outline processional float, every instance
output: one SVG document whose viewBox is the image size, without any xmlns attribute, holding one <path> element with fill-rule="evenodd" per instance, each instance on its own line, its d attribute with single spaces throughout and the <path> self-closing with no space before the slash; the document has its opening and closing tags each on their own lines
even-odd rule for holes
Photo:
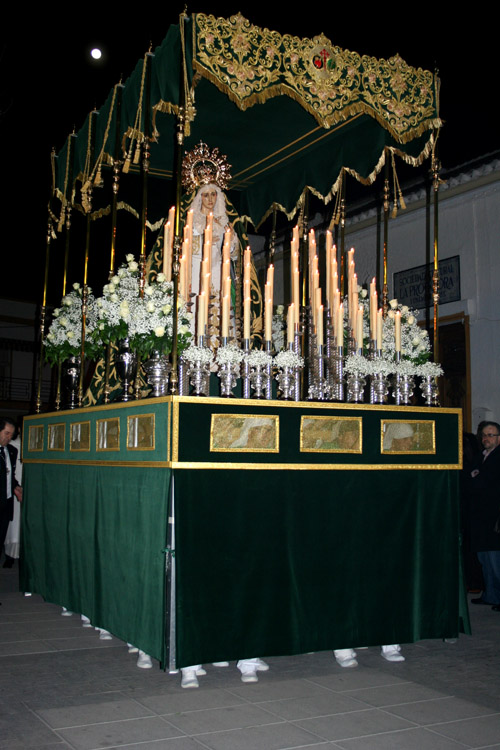
<svg viewBox="0 0 500 750">
<path fill-rule="evenodd" d="M 411 311 L 390 298 L 387 277 L 390 172 L 397 158 L 416 166 L 431 158 L 437 223 L 438 80 L 432 73 L 409 67 L 399 56 L 383 61 L 337 48 L 324 35 L 304 40 L 259 29 L 238 15 L 225 19 L 201 14 L 182 18 L 154 52 L 148 52 L 125 83 L 116 85 L 105 102 L 54 158 L 40 346 L 70 384 L 69 410 L 61 410 L 60 387 L 55 412 L 27 417 L 24 424 L 25 489 L 21 586 L 78 613 L 171 667 L 247 657 L 298 653 L 351 646 L 353 640 L 367 645 L 456 636 L 468 623 L 459 564 L 457 497 L 461 450 L 461 410 L 435 408 L 438 362 L 428 362 L 430 344 Z M 365 290 L 357 283 L 354 251 L 345 248 L 346 178 L 371 185 L 382 170 L 384 174 L 384 251 L 382 267 Z M 290 219 L 287 322 L 273 309 L 277 212 Z M 45 323 L 50 247 L 58 229 L 64 240 L 63 298 L 47 333 Z M 88 286 L 88 269 L 98 256 L 93 244 L 99 224 L 108 220 L 108 280 L 97 300 Z M 264 284 L 259 283 L 248 239 L 248 223 L 258 229 L 268 216 L 274 220 Z M 325 241 L 309 227 L 309 196 L 336 203 Z M 68 277 L 77 222 L 85 235 L 84 275 L 69 292 Z M 426 407 L 408 405 L 415 375 L 423 378 Z M 434 356 L 437 352 L 437 230 L 434 251 Z M 98 361 L 89 389 L 83 379 L 85 358 Z M 139 221 L 138 253 L 130 240 L 132 221 Z"/>
</svg>

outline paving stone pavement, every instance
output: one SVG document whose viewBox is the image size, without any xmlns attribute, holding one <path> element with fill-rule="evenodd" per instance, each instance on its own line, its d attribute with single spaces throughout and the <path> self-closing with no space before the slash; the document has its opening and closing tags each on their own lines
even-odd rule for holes
<svg viewBox="0 0 500 750">
<path fill-rule="evenodd" d="M 406 662 L 393 664 L 383 660 L 377 647 L 358 652 L 359 668 L 345 670 L 337 666 L 330 651 L 289 657 L 267 657 L 271 671 L 260 674 L 257 684 L 243 684 L 234 662 L 227 669 L 206 665 L 207 675 L 200 678 L 200 689 L 182 690 L 179 675 L 164 674 L 157 666 L 149 670 L 138 669 L 125 644 L 117 639 L 102 641 L 94 629 L 82 628 L 79 616 L 62 617 L 60 607 L 44 602 L 40 596 L 25 597 L 17 591 L 18 569 L 0 570 L 0 750 L 93 750 L 108 748 L 131 750 L 285 750 L 289 748 L 342 748 L 346 750 L 455 750 L 462 748 L 500 748 L 500 615 L 487 606 L 471 606 L 473 636 L 462 636 L 455 644 L 429 640 L 403 646 Z"/>
</svg>

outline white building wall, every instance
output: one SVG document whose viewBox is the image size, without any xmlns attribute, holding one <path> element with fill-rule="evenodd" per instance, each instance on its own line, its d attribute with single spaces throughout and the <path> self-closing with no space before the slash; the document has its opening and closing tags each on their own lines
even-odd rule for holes
<svg viewBox="0 0 500 750">
<path fill-rule="evenodd" d="M 475 427 L 480 420 L 486 418 L 500 421 L 500 181 L 450 196 L 445 189 L 440 193 L 439 214 L 439 259 L 460 255 L 461 297 L 459 301 L 445 304 L 440 307 L 440 317 L 461 313 L 470 316 L 471 399 L 472 403 L 472 422 Z M 433 215 L 424 206 L 416 210 L 400 211 L 396 219 L 389 221 L 388 279 L 389 297 L 393 296 L 393 274 L 433 260 Z M 355 225 L 348 230 L 346 245 L 356 247 L 356 268 L 360 283 L 368 282 L 375 273 L 377 240 L 377 226 L 373 225 L 356 231 Z M 425 314 L 422 309 L 420 319 Z"/>
</svg>

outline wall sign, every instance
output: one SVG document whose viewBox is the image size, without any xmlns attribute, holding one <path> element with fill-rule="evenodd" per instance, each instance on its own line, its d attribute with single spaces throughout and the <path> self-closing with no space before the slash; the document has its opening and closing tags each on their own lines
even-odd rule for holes
<svg viewBox="0 0 500 750">
<path fill-rule="evenodd" d="M 394 295 L 401 304 L 418 309 L 433 305 L 432 284 L 433 264 L 431 263 L 394 273 Z M 460 258 L 458 255 L 439 261 L 439 303 L 444 304 L 455 301 L 460 300 L 461 296 L 460 285 Z"/>
</svg>

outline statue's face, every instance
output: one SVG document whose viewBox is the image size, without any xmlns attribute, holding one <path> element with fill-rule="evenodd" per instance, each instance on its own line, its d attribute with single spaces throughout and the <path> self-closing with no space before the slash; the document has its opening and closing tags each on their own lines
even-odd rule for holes
<svg viewBox="0 0 500 750">
<path fill-rule="evenodd" d="M 202 191 L 201 196 L 202 209 L 204 213 L 213 212 L 216 202 L 217 198 L 217 191 L 212 188 L 208 188 Z"/>
</svg>

